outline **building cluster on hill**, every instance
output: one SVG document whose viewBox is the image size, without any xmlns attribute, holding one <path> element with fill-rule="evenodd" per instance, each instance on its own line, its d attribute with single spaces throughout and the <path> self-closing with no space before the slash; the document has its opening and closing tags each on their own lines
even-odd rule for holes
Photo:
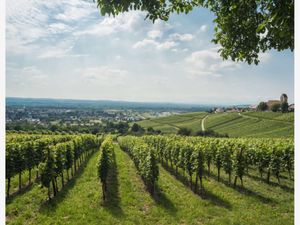
<svg viewBox="0 0 300 225">
<path fill-rule="evenodd" d="M 266 102 L 260 102 L 257 106 L 253 106 L 250 108 L 255 109 L 258 111 L 268 111 L 279 112 L 277 111 L 286 112 L 293 112 L 294 110 L 294 104 L 288 104 L 288 97 L 287 95 L 283 93 L 280 97 L 280 99 L 278 100 L 269 100 Z"/>
<path fill-rule="evenodd" d="M 212 112 L 216 113 L 231 112 L 242 112 L 246 109 L 243 108 L 235 107 L 226 107 L 228 108 L 222 107 L 218 107 L 220 108 L 214 108 L 213 107 Z"/>
<path fill-rule="evenodd" d="M 294 104 L 289 104 L 288 101 L 288 97 L 286 94 L 282 94 L 279 100 L 269 100 L 265 102 L 261 102 L 257 105 L 246 106 L 236 107 L 238 106 L 232 107 L 225 107 L 213 108 L 209 111 L 211 112 L 218 113 L 222 113 L 226 112 L 230 113 L 231 112 L 235 112 L 254 111 L 264 111 L 283 112 L 294 112 Z"/>
</svg>

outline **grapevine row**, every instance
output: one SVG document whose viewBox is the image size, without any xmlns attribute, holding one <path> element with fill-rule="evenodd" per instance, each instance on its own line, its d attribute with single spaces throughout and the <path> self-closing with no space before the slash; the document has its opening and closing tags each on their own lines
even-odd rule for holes
<svg viewBox="0 0 300 225">
<path fill-rule="evenodd" d="M 14 133 L 12 134 L 7 134 L 6 137 L 6 142 L 19 142 L 32 141 L 45 137 L 49 136 L 48 137 L 51 135 L 34 134 L 36 135 L 26 134 L 18 134 Z"/>
<path fill-rule="evenodd" d="M 153 194 L 155 190 L 155 184 L 158 179 L 159 171 L 158 164 L 157 166 L 157 161 L 154 154 L 153 148 L 146 143 L 143 139 L 135 137 L 127 136 L 125 137 L 119 137 L 118 140 L 120 146 L 123 150 L 127 152 L 132 159 L 135 165 L 147 188 L 151 194 Z"/>
<path fill-rule="evenodd" d="M 56 195 L 58 189 L 57 186 L 57 177 L 61 176 L 63 185 L 64 182 L 63 173 L 66 169 L 68 179 L 70 169 L 73 176 L 73 169 L 72 165 L 74 165 L 74 170 L 77 171 L 77 164 L 82 162 L 83 158 L 93 149 L 99 144 L 99 140 L 93 135 L 55 135 L 44 138 L 37 139 L 33 141 L 17 142 L 9 142 L 6 146 L 6 177 L 8 181 L 7 184 L 7 197 L 10 193 L 10 180 L 14 175 L 19 174 L 19 190 L 21 187 L 21 175 L 27 169 L 29 173 L 29 183 L 31 183 L 31 170 L 36 167 L 36 177 L 38 178 L 40 173 L 41 182 L 42 186 L 48 188 L 48 195 L 50 199 L 50 182 L 52 182 L 53 195 Z"/>
<path fill-rule="evenodd" d="M 219 181 L 222 168 L 228 176 L 229 183 L 231 181 L 231 175 L 235 174 L 234 186 L 239 178 L 243 186 L 243 177 L 250 167 L 256 168 L 262 176 L 265 170 L 267 174 L 267 180 L 269 183 L 271 174 L 275 175 L 280 183 L 280 172 L 285 171 L 289 171 L 290 177 L 293 170 L 294 156 L 294 148 L 293 141 L 289 139 L 271 139 L 239 138 L 232 139 L 212 138 L 186 137 L 172 136 L 168 137 L 164 136 L 145 136 L 143 139 L 151 146 L 155 149 L 156 155 L 160 162 L 170 165 L 177 172 L 180 167 L 189 177 L 191 182 L 193 174 L 196 174 L 196 186 L 198 178 L 200 179 L 200 186 L 205 163 L 209 174 L 211 165 L 214 164 L 217 169 L 218 177 Z"/>
<path fill-rule="evenodd" d="M 100 152 L 98 160 L 97 167 L 98 176 L 102 184 L 102 189 L 103 199 L 105 202 L 106 198 L 107 186 L 107 181 L 108 173 L 111 168 L 112 164 L 112 159 L 114 152 L 114 148 L 112 138 L 111 136 L 107 136 L 100 146 Z"/>
<path fill-rule="evenodd" d="M 275 175 L 280 183 L 279 175 L 281 171 L 288 171 L 290 174 L 293 169 L 293 153 L 294 149 L 292 140 L 280 139 L 231 139 L 209 138 L 184 138 L 177 136 L 165 137 L 167 136 L 146 136 L 142 138 L 132 137 L 127 137 L 119 138 L 120 145 L 132 158 L 144 181 L 147 180 L 143 174 L 143 165 L 142 161 L 147 158 L 147 154 L 155 154 L 156 158 L 164 165 L 170 165 L 177 175 L 179 167 L 189 178 L 191 189 L 193 184 L 193 176 L 195 176 L 195 193 L 198 189 L 198 182 L 200 182 L 200 190 L 204 189 L 202 179 L 207 165 L 207 173 L 210 174 L 210 170 L 212 163 L 217 169 L 217 176 L 219 182 L 221 170 L 228 174 L 228 182 L 232 183 L 232 176 L 234 176 L 234 186 L 236 186 L 238 178 L 243 186 L 243 177 L 248 171 L 250 166 L 259 170 L 261 174 L 266 170 L 267 174 L 267 181 L 269 182 L 271 174 Z M 146 175 L 150 174 L 145 172 Z"/>
</svg>

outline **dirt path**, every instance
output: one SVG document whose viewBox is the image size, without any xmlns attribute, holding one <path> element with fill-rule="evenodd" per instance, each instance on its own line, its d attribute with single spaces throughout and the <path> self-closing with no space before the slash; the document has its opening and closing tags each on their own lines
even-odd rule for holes
<svg viewBox="0 0 300 225">
<path fill-rule="evenodd" d="M 202 119 L 201 124 L 202 131 L 205 131 L 204 122 L 207 117 L 208 119 L 208 115 L 207 115 Z"/>
</svg>

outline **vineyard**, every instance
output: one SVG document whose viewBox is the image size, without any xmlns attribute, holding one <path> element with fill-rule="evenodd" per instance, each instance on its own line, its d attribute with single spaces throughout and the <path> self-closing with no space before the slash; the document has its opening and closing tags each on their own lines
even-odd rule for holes
<svg viewBox="0 0 300 225">
<path fill-rule="evenodd" d="M 248 173 L 249 168 L 258 170 L 261 179 L 266 172 L 266 180 L 269 184 L 271 175 L 275 176 L 280 185 L 280 172 L 288 172 L 290 180 L 293 172 L 294 158 L 294 148 L 292 139 L 231 139 L 201 138 L 189 137 L 185 138 L 177 136 L 166 137 L 164 136 L 146 136 L 142 138 L 132 137 L 128 137 L 120 138 L 120 146 L 127 151 L 136 153 L 134 160 L 138 164 L 148 159 L 149 165 L 137 169 L 141 170 L 146 167 L 148 171 L 142 172 L 145 174 L 151 174 L 153 177 L 153 182 L 157 179 L 158 173 L 155 164 L 155 158 L 163 165 L 170 168 L 177 176 L 179 168 L 187 175 L 192 189 L 194 175 L 195 179 L 195 184 L 194 191 L 198 193 L 198 180 L 200 180 L 200 188 L 202 191 L 203 185 L 202 181 L 205 171 L 209 176 L 213 164 L 217 170 L 217 180 L 220 180 L 221 168 L 228 176 L 228 183 L 231 184 L 231 177 L 234 173 L 234 187 L 239 179 L 243 187 L 243 177 Z"/>
<path fill-rule="evenodd" d="M 7 195 L 6 216 L 7 224 L 58 224 L 62 223 L 75 224 L 153 224 L 244 224 L 247 220 L 247 224 L 293 224 L 294 191 L 293 187 L 294 161 L 294 139 L 284 138 L 211 138 L 152 135 L 139 137 L 125 136 L 120 137 L 87 135 L 45 135 L 9 134 L 7 138 L 6 161 Z"/>
<path fill-rule="evenodd" d="M 60 177 L 62 186 L 65 184 L 64 175 L 65 172 L 68 182 L 70 178 L 69 172 L 72 177 L 82 163 L 100 143 L 100 139 L 92 135 L 30 135 L 11 135 L 7 137 L 6 148 L 6 167 L 7 189 L 6 194 L 9 198 L 11 186 L 11 179 L 15 180 L 18 175 L 18 190 L 21 191 L 22 187 L 22 174 L 26 171 L 28 171 L 28 185 L 30 185 L 32 181 L 32 171 L 34 170 L 36 173 L 35 181 L 39 181 L 42 186 L 48 189 L 48 196 L 51 200 L 51 191 L 54 197 L 58 191 L 58 186 L 57 181 Z"/>
<path fill-rule="evenodd" d="M 210 129 L 222 134 L 227 134 L 231 137 L 258 137 L 273 138 L 294 137 L 294 113 L 285 114 L 272 112 L 256 112 L 234 113 L 214 113 L 197 112 L 193 113 L 186 113 L 165 117 L 143 120 L 138 122 L 138 124 L 145 128 L 151 127 L 157 130 L 161 130 L 164 134 L 176 134 L 180 128 L 187 128 L 191 130 L 193 135 L 202 130 L 201 123 L 203 118 L 208 115 L 207 119 L 205 119 L 204 125 L 205 129 Z"/>
<path fill-rule="evenodd" d="M 176 133 L 179 129 L 183 127 L 187 127 L 191 129 L 196 132 L 200 129 L 201 121 L 207 114 L 206 112 L 196 112 L 192 113 L 186 113 L 164 117 L 151 119 L 143 120 L 138 122 L 138 124 L 145 128 L 151 127 L 157 130 L 161 130 L 163 132 L 168 134 L 171 133 Z"/>
<path fill-rule="evenodd" d="M 141 139 L 130 137 L 119 140 L 120 146 L 123 150 L 127 151 L 134 162 L 137 168 L 138 172 L 141 176 L 146 186 L 152 195 L 154 193 L 155 185 L 155 183 L 158 179 L 158 173 L 159 175 L 157 161 L 155 157 L 154 153 L 145 142 Z"/>
</svg>

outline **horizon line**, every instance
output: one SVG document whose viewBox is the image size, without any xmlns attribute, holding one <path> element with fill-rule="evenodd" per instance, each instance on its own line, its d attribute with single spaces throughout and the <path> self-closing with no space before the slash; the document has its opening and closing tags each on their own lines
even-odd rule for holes
<svg viewBox="0 0 300 225">
<path fill-rule="evenodd" d="M 257 104 L 259 103 L 241 102 L 219 102 L 211 103 L 205 102 L 207 103 L 186 102 L 180 102 L 160 101 L 140 101 L 130 100 L 110 99 L 85 99 L 69 98 L 65 98 L 45 97 L 28 97 L 10 96 L 6 96 L 5 99 L 9 98 L 26 99 L 30 99 L 49 100 L 62 100 L 81 101 L 94 101 L 98 102 L 103 101 L 118 102 L 131 103 L 135 103 L 154 104 L 168 104 L 187 105 L 201 106 L 206 105 L 220 105 L 224 106 L 244 105 L 250 105 Z"/>
</svg>

